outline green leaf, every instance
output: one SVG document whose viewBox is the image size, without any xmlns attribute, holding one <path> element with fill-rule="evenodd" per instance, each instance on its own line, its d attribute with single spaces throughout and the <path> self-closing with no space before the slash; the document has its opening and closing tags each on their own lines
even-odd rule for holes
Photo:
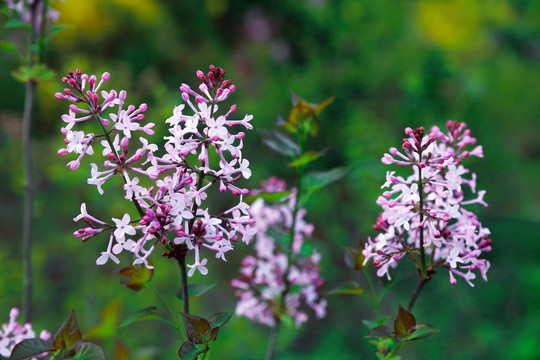
<svg viewBox="0 0 540 360">
<path fill-rule="evenodd" d="M 328 98 L 317 104 L 315 104 L 315 112 L 318 116 L 319 115 L 321 111 L 325 108 L 331 103 L 333 102 L 334 98 L 334 96 L 332 96 Z"/>
<path fill-rule="evenodd" d="M 370 330 L 378 326 L 377 322 L 365 319 L 363 320 L 362 321 L 363 325 L 367 327 Z"/>
<path fill-rule="evenodd" d="M 289 113 L 288 120 L 284 126 L 289 132 L 293 133 L 297 133 L 304 137 L 309 133 L 313 136 L 317 136 L 319 129 L 319 121 L 315 112 L 314 108 L 308 103 L 299 99 L 293 107 Z"/>
<path fill-rule="evenodd" d="M 400 305 L 399 306 L 398 314 L 394 321 L 394 330 L 395 334 L 401 337 L 405 337 L 413 331 L 415 327 L 416 323 L 415 317 L 411 313 L 406 310 Z"/>
<path fill-rule="evenodd" d="M 377 326 L 369 331 L 367 336 L 365 337 L 370 338 L 385 338 L 392 339 L 393 341 L 394 337 L 392 335 L 391 330 L 386 326 Z"/>
<path fill-rule="evenodd" d="M 20 342 L 15 346 L 11 354 L 10 360 L 19 360 L 26 359 L 44 352 L 51 352 L 55 350 L 51 345 L 45 341 L 39 338 L 32 339 L 27 339 Z"/>
<path fill-rule="evenodd" d="M 364 266 L 365 257 L 362 251 L 365 247 L 361 239 L 359 242 L 358 248 L 356 249 L 350 247 L 346 247 L 343 255 L 344 261 L 347 266 L 356 270 L 363 270 Z"/>
<path fill-rule="evenodd" d="M 364 289 L 364 288 L 359 287 L 358 283 L 357 283 L 353 281 L 349 281 L 335 287 L 328 292 L 327 295 L 342 294 L 354 294 L 359 295 L 363 293 Z"/>
<path fill-rule="evenodd" d="M 70 314 L 58 330 L 55 335 L 52 343 L 55 349 L 70 349 L 78 345 L 82 340 L 82 335 L 80 330 L 76 319 L 75 310 L 72 310 Z"/>
<path fill-rule="evenodd" d="M 183 360 L 196 360 L 199 355 L 204 353 L 208 351 L 210 347 L 206 346 L 200 348 L 196 345 L 189 341 L 185 341 L 181 346 L 178 352 L 179 358 Z"/>
<path fill-rule="evenodd" d="M 308 257 L 312 255 L 313 254 L 314 246 L 313 244 L 306 242 L 304 243 L 303 243 L 301 248 L 300 251 L 300 255 L 304 257 Z"/>
<path fill-rule="evenodd" d="M 217 313 L 211 316 L 208 320 L 209 323 L 212 329 L 217 328 L 221 328 L 222 327 L 229 321 L 233 314 L 232 312 L 227 313 L 225 312 L 220 312 L 222 313 Z"/>
<path fill-rule="evenodd" d="M 112 272 L 122 276 L 130 278 L 128 279 L 124 279 L 120 282 L 130 289 L 134 291 L 139 291 L 146 286 L 147 283 L 149 283 L 153 275 L 153 269 L 149 269 L 141 263 L 136 265 L 129 265 L 131 266 Z M 152 266 L 152 262 L 149 262 L 149 265 Z"/>
<path fill-rule="evenodd" d="M 23 28 L 28 30 L 32 29 L 31 28 L 30 24 L 27 23 L 17 19 L 9 19 L 4 26 L 7 28 Z"/>
<path fill-rule="evenodd" d="M 82 342 L 78 348 L 76 354 L 72 359 L 87 360 L 106 360 L 104 353 L 100 346 L 94 343 L 90 342 Z"/>
<path fill-rule="evenodd" d="M 345 167 L 338 167 L 325 171 L 317 172 L 313 172 L 306 174 L 302 180 L 302 186 L 305 194 L 304 201 L 305 202 L 309 196 L 318 190 L 325 186 L 342 179 L 345 175 L 348 169 Z"/>
<path fill-rule="evenodd" d="M 211 331 L 211 327 L 209 321 L 202 317 L 188 314 L 182 312 L 180 313 L 184 320 L 185 327 L 188 337 L 193 343 L 198 344 L 205 343 L 206 337 Z"/>
<path fill-rule="evenodd" d="M 5 41 L 0 41 L 0 49 L 1 49 L 8 52 L 16 54 L 17 50 L 16 45 L 13 43 Z"/>
<path fill-rule="evenodd" d="M 292 167 L 300 167 L 304 166 L 317 159 L 324 155 L 322 152 L 311 151 L 307 151 L 299 157 L 293 161 L 287 164 L 287 166 Z"/>
<path fill-rule="evenodd" d="M 295 157 L 300 155 L 300 147 L 295 141 L 291 139 L 286 135 L 278 131 L 274 130 L 260 130 L 259 132 L 261 135 L 261 141 L 270 148 L 280 154 Z"/>
<path fill-rule="evenodd" d="M 198 298 L 207 292 L 211 289 L 217 284 L 215 283 L 214 283 L 210 285 L 196 284 L 188 284 L 188 299 L 191 300 Z M 176 292 L 176 296 L 182 301 L 184 301 L 183 296 L 183 291 L 181 288 Z"/>
<path fill-rule="evenodd" d="M 135 322 L 148 319 L 154 319 L 159 317 L 159 314 L 156 307 L 154 306 L 152 307 L 146 308 L 138 311 L 132 314 L 118 326 L 121 328 L 127 326 Z"/>
<path fill-rule="evenodd" d="M 430 336 L 439 332 L 441 331 L 439 330 L 434 328 L 430 325 L 428 324 L 422 323 L 420 324 L 416 324 L 413 331 L 410 335 L 406 337 L 406 341 L 411 341 L 421 339 Z"/>
<path fill-rule="evenodd" d="M 26 83 L 31 81 L 38 82 L 42 80 L 46 80 L 51 78 L 55 75 L 54 71 L 49 69 L 45 64 L 35 64 L 30 70 L 27 66 L 21 65 L 18 69 L 11 72 L 12 76 L 17 80 L 23 83 Z"/>
<path fill-rule="evenodd" d="M 251 195 L 243 200 L 247 203 L 249 204 L 256 200 L 260 198 L 267 202 L 277 202 L 290 195 L 291 191 L 290 190 L 286 190 L 286 191 L 275 192 L 269 193 L 260 193 L 253 195 Z"/>
</svg>

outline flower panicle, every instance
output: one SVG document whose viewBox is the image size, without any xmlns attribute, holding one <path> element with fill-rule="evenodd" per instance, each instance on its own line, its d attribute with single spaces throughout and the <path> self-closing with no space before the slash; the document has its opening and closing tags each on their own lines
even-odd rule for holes
<svg viewBox="0 0 540 360">
<path fill-rule="evenodd" d="M 386 165 L 411 166 L 413 174 L 406 178 L 396 175 L 395 171 L 388 171 L 382 189 L 386 189 L 377 200 L 377 204 L 383 208 L 373 228 L 379 232 L 377 236 L 368 240 L 363 251 L 367 261 L 372 260 L 379 276 L 386 276 L 390 279 L 390 269 L 395 268 L 399 260 L 405 257 L 410 258 L 419 266 L 421 261 L 421 248 L 425 248 L 425 257 L 432 259 L 431 268 L 442 267 L 448 270 L 451 284 L 456 284 L 456 276 L 463 278 L 472 286 L 477 272 L 486 280 L 490 262 L 480 258 L 481 254 L 491 250 L 490 230 L 482 226 L 476 215 L 467 209 L 468 205 L 476 203 L 488 206 L 484 200 L 485 190 L 476 190 L 476 175 L 462 165 L 463 160 L 471 156 L 483 157 L 482 146 L 477 145 L 465 123 L 450 120 L 446 124 L 447 131 L 443 132 L 435 125 L 427 135 L 422 127 L 416 129 L 406 128 L 401 151 L 394 147 L 380 159 Z"/>
</svg>

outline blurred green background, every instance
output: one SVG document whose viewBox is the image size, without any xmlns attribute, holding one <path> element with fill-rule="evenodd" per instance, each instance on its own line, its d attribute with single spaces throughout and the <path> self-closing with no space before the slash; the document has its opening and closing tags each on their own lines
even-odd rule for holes
<svg viewBox="0 0 540 360">
<path fill-rule="evenodd" d="M 46 61 L 58 76 L 39 85 L 33 134 L 37 185 L 33 261 L 35 271 L 34 328 L 54 331 L 75 307 L 83 332 L 102 344 L 111 359 L 115 343 L 121 342 L 130 349 L 129 359 L 175 359 L 178 344 L 173 331 L 157 321 L 143 321 L 119 330 L 115 327 L 133 311 L 155 305 L 164 310 L 151 291 L 132 292 L 119 284 L 119 277 L 109 272 L 120 267 L 94 265 L 107 240 L 99 237 L 83 245 L 71 235 L 77 227 L 71 220 L 84 200 L 91 212 L 110 218 L 126 207 L 120 196 L 99 197 L 95 188 L 87 185 L 88 161 L 75 173 L 65 167 L 66 159 L 55 155 L 62 143 L 60 115 L 67 111 L 67 104 L 54 99 L 53 93 L 62 89 L 61 75 L 78 66 L 88 73 L 111 72 L 110 88 L 127 89 L 130 104 L 148 103 L 147 120 L 155 122 L 158 136 L 166 133 L 164 121 L 181 101 L 178 86 L 183 82 L 196 85 L 195 71 L 213 64 L 225 68 L 238 89 L 230 101 L 238 104 L 238 114 L 253 113 L 255 129 L 271 129 L 277 115 L 286 115 L 290 108 L 290 90 L 311 101 L 320 101 L 334 94 L 336 100 L 321 114 L 321 133 L 308 146 L 313 149 L 331 148 L 325 157 L 313 165 L 314 171 L 349 166 L 346 178 L 314 195 L 309 202 L 307 219 L 315 225 L 314 243 L 322 255 L 322 273 L 328 289 L 348 279 L 363 282 L 361 274 L 343 266 L 342 249 L 374 233 L 370 230 L 380 209 L 375 203 L 388 168 L 379 161 L 384 151 L 401 143 L 404 126 L 443 126 L 448 118 L 466 122 L 484 149 L 485 159 L 470 159 L 467 166 L 478 174 L 478 188 L 487 190 L 488 208 L 475 208 L 482 223 L 492 230 L 493 251 L 486 256 L 492 263 L 487 284 L 478 278 L 473 289 L 463 281 L 452 287 L 444 270 L 426 286 L 413 310 L 418 321 L 430 323 L 442 331 L 431 338 L 408 344 L 401 353 L 404 359 L 540 359 L 540 59 L 540 1 L 534 0 L 289 0 L 272 1 L 224 0 L 174 1 L 127 0 L 70 0 L 52 3 L 61 13 L 59 22 L 72 28 L 57 33 L 46 52 Z M 0 59 L 0 224 L 0 322 L 6 321 L 10 307 L 21 305 L 22 282 L 21 243 L 23 183 L 20 134 L 24 87 L 9 75 L 19 64 L 5 52 Z M 368 343 L 362 319 L 373 319 L 372 310 L 361 297 L 337 295 L 329 298 L 327 318 L 309 321 L 302 329 L 281 331 L 276 359 L 374 359 L 374 347 Z M 270 330 L 234 316 L 212 347 L 212 359 L 262 359 Z M 193 281 L 218 286 L 192 304 L 193 312 L 202 316 L 235 309 L 235 298 L 229 283 L 236 275 L 240 259 L 251 251 L 240 243 L 227 262 L 210 261 L 210 274 Z M 252 165 L 253 177 L 244 185 L 254 188 L 265 177 L 276 175 L 292 181 L 294 172 L 285 166 L 285 159 L 266 150 L 255 130 L 246 136 L 244 151 Z M 154 255 L 156 269 L 153 284 L 171 300 L 181 280 L 176 265 Z M 414 279 L 403 281 L 384 299 L 382 314 L 395 315 L 399 303 L 406 304 L 414 287 Z M 1 29 L 1 39 L 13 39 L 10 29 Z M 105 185 L 106 194 L 111 195 L 119 182 Z M 170 300 L 179 310 L 182 303 Z"/>
</svg>

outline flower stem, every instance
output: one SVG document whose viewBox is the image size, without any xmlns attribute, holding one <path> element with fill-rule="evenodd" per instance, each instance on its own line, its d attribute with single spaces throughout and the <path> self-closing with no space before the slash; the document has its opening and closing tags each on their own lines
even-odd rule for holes
<svg viewBox="0 0 540 360">
<path fill-rule="evenodd" d="M 419 294 L 424 286 L 429 280 L 429 278 L 420 278 L 418 281 L 417 285 L 409 303 L 408 308 L 407 306 L 407 311 L 411 311 L 417 299 Z"/>
<path fill-rule="evenodd" d="M 188 283 L 185 256 L 186 258 L 187 249 L 183 248 L 186 251 L 181 251 L 181 253 L 177 253 L 176 258 L 180 268 L 181 274 L 182 283 L 183 305 L 183 309 L 185 314 L 189 314 L 189 304 Z"/>
<path fill-rule="evenodd" d="M 277 321 L 276 323 L 271 329 L 265 360 L 272 360 L 275 352 L 275 348 L 277 339 L 277 335 L 279 331 L 279 324 L 281 324 Z"/>
<path fill-rule="evenodd" d="M 25 323 L 31 322 L 32 308 L 32 277 L 31 250 L 33 218 L 33 201 L 35 189 L 33 179 L 33 165 L 31 135 L 31 126 L 34 110 L 34 102 L 36 86 L 36 81 L 30 78 L 26 84 L 26 92 L 23 115 L 22 136 L 22 145 L 24 161 L 24 176 L 25 186 L 23 222 L 23 272 L 24 276 L 23 285 L 23 311 Z M 30 73 L 34 65 L 36 36 L 37 14 L 37 8 L 39 1 L 36 1 L 29 5 L 31 15 L 28 54 L 28 68 Z"/>
<path fill-rule="evenodd" d="M 419 204 L 420 210 L 419 208 L 420 221 L 421 227 L 419 227 L 420 252 L 421 262 L 421 277 L 426 279 L 426 263 L 425 259 L 424 238 L 424 227 L 423 220 L 424 222 L 423 203 L 424 198 L 423 193 L 422 168 L 422 167 L 418 164 L 419 178 L 418 188 L 419 190 Z M 422 151 L 420 148 L 419 155 L 419 162 L 421 162 Z"/>
</svg>

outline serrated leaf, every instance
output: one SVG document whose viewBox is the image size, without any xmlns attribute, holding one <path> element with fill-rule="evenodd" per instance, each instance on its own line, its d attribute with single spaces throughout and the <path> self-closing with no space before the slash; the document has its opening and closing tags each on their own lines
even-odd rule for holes
<svg viewBox="0 0 540 360">
<path fill-rule="evenodd" d="M 394 330 L 395 334 L 401 337 L 405 337 L 413 331 L 416 324 L 416 321 L 414 316 L 400 305 L 399 306 L 398 314 L 394 321 Z"/>
<path fill-rule="evenodd" d="M 141 263 L 136 265 L 129 265 L 131 266 L 112 272 L 122 276 L 126 277 L 130 279 L 124 279 L 120 282 L 130 289 L 134 291 L 139 291 L 146 286 L 147 283 L 149 283 L 153 275 L 153 269 L 149 269 Z M 154 264 L 150 261 L 149 264 L 151 266 Z"/>
<path fill-rule="evenodd" d="M 230 320 L 233 314 L 234 313 L 228 312 L 229 313 L 223 312 L 219 313 L 217 313 L 208 318 L 208 321 L 212 329 L 216 328 L 217 327 L 221 328 L 222 327 Z"/>
<path fill-rule="evenodd" d="M 283 155 L 287 155 L 293 157 L 300 156 L 300 148 L 298 144 L 293 140 L 286 135 L 278 131 L 274 130 L 260 130 L 259 132 L 261 135 L 261 141 L 267 146 L 273 150 Z"/>
<path fill-rule="evenodd" d="M 391 330 L 386 326 L 377 326 L 369 331 L 367 336 L 365 337 L 370 338 L 381 338 L 381 337 L 385 338 L 394 339 L 392 335 Z"/>
<path fill-rule="evenodd" d="M 182 312 L 180 313 L 184 321 L 185 327 L 188 337 L 192 342 L 196 344 L 200 344 L 204 342 L 206 337 L 211 331 L 211 327 L 209 322 L 204 318 L 199 316 L 187 314 Z"/>
<path fill-rule="evenodd" d="M 4 26 L 7 28 L 23 28 L 28 30 L 32 29 L 31 28 L 30 24 L 27 23 L 17 19 L 9 19 Z"/>
<path fill-rule="evenodd" d="M 412 333 L 406 337 L 406 341 L 411 341 L 421 339 L 435 334 L 441 331 L 439 330 L 434 328 L 430 325 L 428 324 L 423 323 L 419 324 L 416 324 Z"/>
<path fill-rule="evenodd" d="M 77 349 L 76 355 L 72 359 L 85 360 L 106 360 L 104 353 L 101 347 L 94 343 L 90 342 L 82 342 Z"/>
<path fill-rule="evenodd" d="M 196 284 L 188 284 L 188 299 L 191 300 L 198 298 L 203 295 L 211 289 L 217 284 L 215 283 L 214 283 L 210 285 Z M 177 290 L 176 295 L 181 301 L 185 301 L 183 299 L 183 291 L 181 288 Z"/>
<path fill-rule="evenodd" d="M 13 348 L 11 355 L 9 359 L 12 360 L 18 360 L 27 359 L 31 357 L 45 352 L 50 352 L 55 350 L 50 344 L 43 340 L 39 338 L 35 338 L 33 339 L 27 339 L 20 342 Z"/>
<path fill-rule="evenodd" d="M 52 343 L 55 349 L 70 349 L 78 345 L 82 340 L 82 335 L 80 330 L 76 319 L 75 310 L 72 310 L 70 314 L 58 330 L 55 335 Z"/>
<path fill-rule="evenodd" d="M 1 41 L 0 44 L 0 49 L 1 49 L 8 52 L 16 54 L 17 50 L 16 45 L 13 43 L 5 41 Z"/>
<path fill-rule="evenodd" d="M 354 294 L 359 295 L 363 293 L 364 289 L 360 287 L 359 288 L 359 284 L 353 281 L 349 281 L 335 287 L 328 292 L 327 295 L 342 294 Z"/>
<path fill-rule="evenodd" d="M 314 151 L 307 151 L 299 157 L 293 161 L 287 164 L 287 166 L 292 167 L 299 167 L 304 166 L 323 156 L 323 153 Z"/>
<path fill-rule="evenodd" d="M 147 308 L 138 311 L 132 314 L 118 326 L 121 328 L 127 326 L 135 322 L 142 321 L 140 320 L 154 319 L 159 317 L 159 314 L 157 309 L 155 306 Z"/>
<path fill-rule="evenodd" d="M 178 354 L 180 359 L 185 360 L 193 360 L 197 359 L 198 356 L 208 351 L 210 347 L 206 346 L 200 348 L 196 345 L 189 341 L 187 341 L 183 343 L 179 349 Z"/>
<path fill-rule="evenodd" d="M 244 202 L 250 204 L 257 199 L 261 198 L 262 199 L 267 202 L 275 202 L 279 201 L 288 196 L 292 193 L 289 189 L 284 191 L 267 193 L 259 193 L 254 195 L 250 195 L 250 196 L 244 199 Z"/>
</svg>

